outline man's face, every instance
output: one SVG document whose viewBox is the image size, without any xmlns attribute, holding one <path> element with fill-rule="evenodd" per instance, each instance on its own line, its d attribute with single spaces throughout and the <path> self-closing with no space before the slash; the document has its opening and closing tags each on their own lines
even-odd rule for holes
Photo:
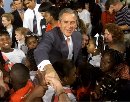
<svg viewBox="0 0 130 102">
<path fill-rule="evenodd" d="M 33 10 L 35 6 L 35 1 L 33 0 L 25 0 L 24 3 L 26 6 L 28 8 Z"/>
<path fill-rule="evenodd" d="M 64 13 L 61 17 L 59 21 L 59 26 L 63 34 L 67 37 L 71 36 L 73 32 L 74 32 L 77 26 L 77 19 L 75 15 L 73 14 L 68 13 Z"/>
<path fill-rule="evenodd" d="M 14 3 L 16 7 L 17 10 L 19 10 L 23 8 L 23 2 L 20 0 L 16 0 L 18 1 L 14 1 Z"/>
<path fill-rule="evenodd" d="M 112 42 L 112 34 L 106 29 L 105 28 L 104 36 L 105 42 L 108 43 Z"/>
<path fill-rule="evenodd" d="M 119 5 L 119 3 L 116 3 L 112 5 L 115 12 L 118 12 L 120 10 Z"/>
</svg>

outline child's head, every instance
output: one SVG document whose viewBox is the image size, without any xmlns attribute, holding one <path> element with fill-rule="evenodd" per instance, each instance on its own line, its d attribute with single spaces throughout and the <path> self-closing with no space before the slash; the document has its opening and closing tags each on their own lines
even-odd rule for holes
<svg viewBox="0 0 130 102">
<path fill-rule="evenodd" d="M 38 10 L 44 18 L 45 14 L 45 10 L 46 11 L 53 5 L 49 2 L 45 2 L 41 3 L 41 4 L 38 9 Z"/>
<path fill-rule="evenodd" d="M 30 49 L 35 49 L 37 47 L 39 40 L 37 36 L 35 35 L 28 35 L 30 36 L 26 36 L 25 42 L 29 50 Z"/>
<path fill-rule="evenodd" d="M 89 36 L 85 34 L 82 34 L 82 48 L 86 47 L 88 45 L 89 41 Z"/>
<path fill-rule="evenodd" d="M 58 61 L 53 64 L 53 66 L 55 70 L 60 78 L 64 86 L 65 85 L 70 85 L 75 81 L 76 77 L 76 68 L 73 62 L 69 60 L 60 60 L 62 61 Z"/>
<path fill-rule="evenodd" d="M 12 44 L 11 39 L 8 32 L 6 31 L 0 31 L 0 44 L 1 50 L 6 49 L 4 50 L 9 49 L 10 49 Z"/>
<path fill-rule="evenodd" d="M 2 20 L 2 24 L 6 27 L 13 23 L 14 19 L 14 16 L 10 13 L 5 13 L 1 16 Z"/>
<path fill-rule="evenodd" d="M 30 78 L 29 70 L 25 65 L 20 63 L 17 63 L 13 65 L 11 70 L 10 73 L 10 78 L 11 84 L 12 84 L 15 91 L 25 86 L 27 82 Z"/>
<path fill-rule="evenodd" d="M 23 27 L 20 27 L 16 29 L 15 32 L 15 36 L 17 41 L 19 41 L 25 39 L 26 35 L 28 31 L 27 29 Z"/>
<path fill-rule="evenodd" d="M 87 47 L 87 49 L 88 53 L 89 53 L 93 54 L 96 50 L 96 42 L 94 38 L 90 37 Z"/>
<path fill-rule="evenodd" d="M 89 53 L 94 54 L 96 51 L 97 54 L 102 53 L 103 49 L 103 38 L 100 34 L 97 40 L 97 38 L 90 37 L 87 47 L 88 54 Z"/>
<path fill-rule="evenodd" d="M 104 72 L 108 72 L 115 69 L 114 68 L 114 67 L 122 62 L 123 62 L 124 56 L 123 58 L 123 54 L 115 50 L 111 49 L 104 51 L 103 55 L 102 53 L 101 64 L 100 63 L 101 67 L 100 65 L 102 71 Z"/>
</svg>

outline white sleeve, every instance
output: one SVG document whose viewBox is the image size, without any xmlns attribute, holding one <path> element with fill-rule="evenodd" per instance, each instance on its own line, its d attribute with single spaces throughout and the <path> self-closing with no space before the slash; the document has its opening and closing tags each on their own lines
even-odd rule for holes
<svg viewBox="0 0 130 102">
<path fill-rule="evenodd" d="M 49 60 L 44 60 L 37 66 L 40 71 L 44 71 L 44 67 L 49 64 L 51 64 Z"/>
</svg>

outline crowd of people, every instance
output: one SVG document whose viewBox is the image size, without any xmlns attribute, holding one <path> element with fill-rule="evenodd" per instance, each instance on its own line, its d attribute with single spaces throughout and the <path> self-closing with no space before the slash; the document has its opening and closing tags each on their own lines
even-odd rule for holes
<svg viewBox="0 0 130 102">
<path fill-rule="evenodd" d="M 0 102 L 93 102 L 116 101 L 130 101 L 129 90 L 130 92 L 130 11 L 129 4 L 126 0 L 124 4 L 121 0 L 79 0 L 76 2 L 69 2 L 69 4 L 63 4 L 63 6 L 49 2 L 41 2 L 41 4 L 37 4 L 35 0 L 14 0 L 11 4 L 12 12 L 8 13 L 4 12 L 3 6 L 3 2 L 4 1 L 0 0 L 0 17 L 1 15 L 0 24 Z"/>
</svg>

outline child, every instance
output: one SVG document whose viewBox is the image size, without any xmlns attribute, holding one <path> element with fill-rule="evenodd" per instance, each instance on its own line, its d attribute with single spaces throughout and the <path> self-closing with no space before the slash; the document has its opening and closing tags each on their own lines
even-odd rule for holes
<svg viewBox="0 0 130 102">
<path fill-rule="evenodd" d="M 29 67 L 31 71 L 36 71 L 37 70 L 37 66 L 34 58 L 34 51 L 37 46 L 39 42 L 39 40 L 37 36 L 35 35 L 30 35 L 26 37 L 25 42 L 28 48 L 27 57 L 27 58 L 29 62 L 29 66 L 27 67 Z"/>
<path fill-rule="evenodd" d="M 102 78 L 101 76 L 100 80 L 97 81 L 95 89 L 96 90 L 96 94 L 95 97 L 100 101 L 113 101 L 118 100 L 119 96 L 118 98 L 119 94 L 118 96 L 118 90 L 120 86 L 120 80 L 118 76 L 117 77 L 116 73 L 118 69 L 114 67 L 123 62 L 123 54 L 115 50 L 111 49 L 108 50 L 104 51 L 104 53 L 102 55 L 101 61 L 101 65 L 100 67 L 103 73 Z"/>
<path fill-rule="evenodd" d="M 95 67 L 100 67 L 101 54 L 102 50 L 101 48 L 103 48 L 98 45 L 96 45 L 96 40 L 93 38 L 91 36 L 88 44 L 87 47 L 87 52 L 89 53 L 88 62 Z M 102 46 L 102 45 L 101 44 L 101 46 Z"/>
<path fill-rule="evenodd" d="M 70 99 L 71 102 L 76 102 L 76 98 L 75 97 L 72 93 L 70 86 L 75 81 L 76 77 L 76 68 L 73 62 L 69 60 L 60 60 L 62 61 L 58 61 L 53 64 L 53 66 L 55 70 L 59 76 L 60 78 L 65 91 Z M 54 102 L 57 102 L 58 101 L 56 96 L 55 95 Z"/>
<path fill-rule="evenodd" d="M 4 70 L 8 71 L 11 70 L 12 65 L 16 63 L 24 63 L 25 65 L 25 59 L 26 59 L 25 55 L 23 51 L 17 49 L 11 48 L 11 39 L 7 31 L 4 31 L 0 32 L 0 43 L 2 55 L 5 61 L 8 66 L 9 67 Z"/>
<path fill-rule="evenodd" d="M 30 79 L 29 70 L 26 66 L 20 63 L 16 63 L 18 64 L 14 64 L 12 67 L 12 70 L 10 72 L 10 83 L 11 83 L 13 88 L 12 93 L 10 97 L 10 102 L 22 102 L 22 100 L 30 94 L 34 87 L 32 83 L 29 79 Z"/>
<path fill-rule="evenodd" d="M 27 53 L 28 48 L 25 44 L 25 39 L 27 32 L 28 32 L 26 28 L 22 27 L 20 27 L 16 29 L 15 32 L 15 36 L 18 43 L 18 49 L 22 50 L 26 55 Z"/>
</svg>

